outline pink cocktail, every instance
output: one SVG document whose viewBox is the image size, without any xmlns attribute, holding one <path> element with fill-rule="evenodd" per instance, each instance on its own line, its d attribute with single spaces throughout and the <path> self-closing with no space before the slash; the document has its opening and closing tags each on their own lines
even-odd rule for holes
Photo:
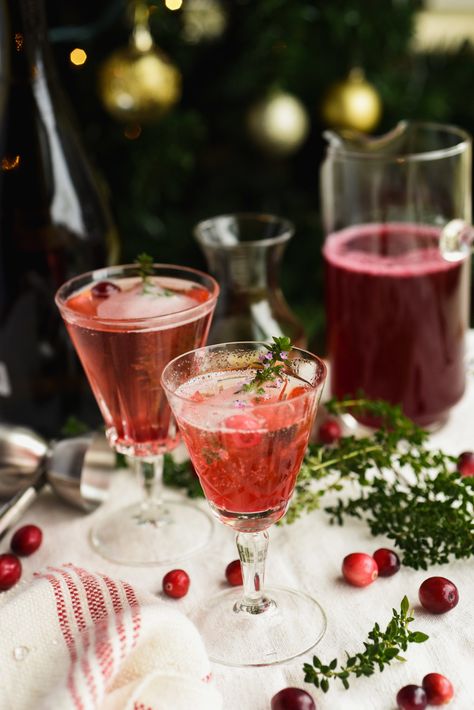
<svg viewBox="0 0 474 710">
<path fill-rule="evenodd" d="M 311 648 L 324 635 L 325 617 L 318 603 L 306 595 L 292 590 L 277 588 L 264 591 L 264 570 L 269 527 L 283 516 L 290 500 L 307 446 L 311 428 L 326 375 L 326 367 L 316 356 L 295 348 L 283 353 L 272 351 L 278 367 L 278 375 L 263 378 L 257 387 L 255 378 L 262 373 L 268 361 L 269 346 L 253 342 L 214 345 L 187 353 L 170 362 L 163 371 L 162 382 L 182 435 L 212 511 L 220 521 L 234 529 L 244 578 L 244 592 L 231 590 L 210 601 L 200 612 L 196 620 L 212 659 L 230 665 L 267 665 L 287 660 Z"/>
<path fill-rule="evenodd" d="M 141 273 L 137 265 L 104 269 L 77 277 L 64 285 L 57 294 L 57 302 L 104 419 L 107 437 L 116 450 L 133 458 L 143 473 L 147 495 L 145 501 L 100 524 L 93 532 L 92 539 L 96 547 L 109 559 L 137 564 L 156 563 L 180 556 L 191 540 L 177 532 L 176 505 L 167 504 L 165 510 L 158 490 L 164 452 L 173 449 L 178 441 L 177 429 L 160 382 L 161 373 L 166 363 L 179 354 L 203 344 L 207 336 L 218 292 L 217 284 L 212 278 L 192 269 L 162 265 L 150 266 L 150 273 Z M 154 532 L 154 542 L 141 543 L 152 528 Z M 196 532 L 191 548 L 195 548 L 200 534 Z M 195 508 L 195 515 L 202 519 L 203 514 Z M 185 514 L 191 516 L 190 507 L 186 505 Z"/>
<path fill-rule="evenodd" d="M 201 481 L 205 494 L 212 508 L 223 521 L 239 530 L 254 530 L 265 529 L 283 515 L 290 499 L 306 448 L 316 403 L 311 386 L 297 377 L 288 374 L 282 383 L 266 385 L 265 396 L 256 396 L 254 392 L 241 392 L 243 387 L 253 375 L 253 369 L 240 371 L 218 371 L 195 377 L 178 388 L 175 395 L 191 399 L 191 404 L 179 412 L 180 430 Z M 239 516 L 243 512 L 246 516 L 244 523 Z"/>
<path fill-rule="evenodd" d="M 153 455 L 175 448 L 177 432 L 171 421 L 170 410 L 160 384 L 162 368 L 177 355 L 204 343 L 209 327 L 213 307 L 212 294 L 208 289 L 192 281 L 170 277 L 156 277 L 144 290 L 141 277 L 130 277 L 109 281 L 108 293 L 102 293 L 96 286 L 90 285 L 69 297 L 63 306 L 67 316 L 66 326 L 81 360 L 102 413 L 111 444 L 122 453 L 134 455 Z"/>
<path fill-rule="evenodd" d="M 325 259 L 328 348 L 331 364 L 331 390 L 336 396 L 355 395 L 360 389 L 371 399 L 383 399 L 402 406 L 404 413 L 420 425 L 428 425 L 444 420 L 449 409 L 462 397 L 465 384 L 464 341 L 468 319 L 469 279 L 469 258 L 454 262 L 444 259 L 439 249 L 440 230 L 436 227 L 391 223 L 354 226 L 329 235 L 322 250 Z"/>
</svg>

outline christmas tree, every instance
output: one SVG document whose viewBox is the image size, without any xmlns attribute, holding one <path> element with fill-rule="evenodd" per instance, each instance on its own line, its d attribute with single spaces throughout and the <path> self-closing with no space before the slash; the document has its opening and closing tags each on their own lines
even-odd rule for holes
<svg viewBox="0 0 474 710">
<path fill-rule="evenodd" d="M 51 0 L 48 10 L 56 60 L 86 142 L 107 183 L 122 241 L 122 261 L 128 261 L 144 249 L 159 260 L 205 268 L 205 261 L 191 233 L 196 221 L 218 214 L 239 211 L 262 211 L 286 216 L 296 224 L 296 234 L 285 255 L 282 284 L 288 301 L 304 322 L 311 340 L 320 337 L 323 320 L 321 243 L 323 239 L 319 207 L 319 170 L 324 150 L 323 130 L 336 123 L 377 133 L 391 129 L 400 119 L 419 119 L 456 124 L 469 130 L 473 120 L 474 105 L 469 101 L 474 52 L 468 43 L 452 51 L 414 52 L 412 46 L 415 17 L 423 3 L 410 0 L 336 0 L 331 3 L 313 0 L 162 0 L 140 4 L 114 0 L 61 3 Z M 155 54 L 155 66 L 128 78 L 132 95 L 124 104 L 121 89 L 111 85 L 114 76 L 129 70 L 134 61 L 130 40 Z M 164 91 L 147 88 L 146 71 L 163 73 Z M 286 122 L 275 125 L 270 110 L 280 101 L 286 101 Z M 164 62 L 158 51 L 165 52 L 169 60 Z"/>
</svg>

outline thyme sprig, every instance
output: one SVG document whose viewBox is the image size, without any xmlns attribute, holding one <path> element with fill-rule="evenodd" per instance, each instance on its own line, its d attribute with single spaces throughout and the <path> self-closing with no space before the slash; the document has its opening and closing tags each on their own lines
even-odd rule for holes
<svg viewBox="0 0 474 710">
<path fill-rule="evenodd" d="M 456 469 L 456 458 L 441 451 L 429 448 L 429 435 L 404 416 L 399 409 L 384 402 L 374 402 L 361 398 L 356 400 L 331 400 L 326 405 L 329 412 L 336 415 L 345 412 L 362 412 L 378 419 L 380 426 L 371 436 L 357 438 L 353 436 L 341 437 L 337 447 L 312 444 L 304 460 L 290 508 L 283 521 L 291 523 L 303 513 L 321 507 L 323 498 L 329 493 L 341 494 L 335 503 L 324 508 L 331 522 L 342 525 L 349 516 L 365 521 L 373 535 L 386 535 L 403 554 L 403 564 L 416 569 L 427 569 L 429 565 L 448 563 L 452 557 L 460 559 L 474 556 L 474 477 L 460 477 Z"/>
<path fill-rule="evenodd" d="M 144 252 L 136 257 L 135 263 L 138 264 L 140 276 L 142 280 L 142 290 L 143 294 L 159 296 L 174 296 L 173 291 L 162 287 L 158 287 L 152 280 L 154 261 L 153 257 Z"/>
<path fill-rule="evenodd" d="M 285 362 L 292 347 L 290 338 L 285 335 L 280 337 L 273 337 L 273 343 L 269 345 L 265 344 L 268 351 L 261 356 L 257 371 L 255 375 L 251 381 L 242 386 L 239 392 L 249 392 L 254 391 L 259 395 L 263 395 L 265 392 L 264 386 L 266 382 L 276 381 L 281 378 L 285 367 Z"/>
<path fill-rule="evenodd" d="M 144 286 L 150 283 L 150 278 L 153 272 L 153 265 L 154 261 L 152 256 L 144 252 L 142 252 L 137 256 L 135 261 L 139 267 L 140 276 L 142 280 L 142 283 Z"/>
<path fill-rule="evenodd" d="M 335 657 L 329 664 L 325 664 L 315 655 L 312 660 L 312 664 L 305 663 L 303 667 L 305 682 L 312 684 L 326 693 L 329 688 L 331 681 L 340 681 L 345 689 L 349 689 L 349 677 L 372 676 L 377 670 L 381 672 L 395 660 L 402 661 L 407 660 L 400 655 L 402 651 L 406 651 L 410 643 L 422 643 L 430 637 L 421 631 L 409 631 L 409 625 L 414 619 L 412 610 L 410 610 L 408 599 L 405 595 L 401 602 L 399 611 L 392 609 L 392 617 L 383 632 L 376 622 L 364 643 L 364 650 L 351 656 L 346 650 L 346 661 L 340 665 Z"/>
</svg>

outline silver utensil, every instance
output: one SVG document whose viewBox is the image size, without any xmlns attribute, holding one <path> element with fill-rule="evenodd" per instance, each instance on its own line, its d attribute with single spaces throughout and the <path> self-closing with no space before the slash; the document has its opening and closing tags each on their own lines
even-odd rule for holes
<svg viewBox="0 0 474 710">
<path fill-rule="evenodd" d="M 49 445 L 32 431 L 23 428 L 0 425 L 0 540 L 8 530 L 23 514 L 35 499 L 43 487 L 48 483 L 59 497 L 75 507 L 88 512 L 92 510 L 105 500 L 113 471 L 116 464 L 114 452 L 108 445 L 104 436 L 95 432 L 50 443 Z"/>
</svg>

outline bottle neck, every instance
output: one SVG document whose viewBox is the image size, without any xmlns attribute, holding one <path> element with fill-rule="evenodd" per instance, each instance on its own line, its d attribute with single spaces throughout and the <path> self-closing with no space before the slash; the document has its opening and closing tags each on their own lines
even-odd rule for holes
<svg viewBox="0 0 474 710">
<path fill-rule="evenodd" d="M 51 68 L 50 48 L 48 43 L 46 18 L 43 0 L 8 0 L 8 6 L 7 13 L 9 17 L 8 47 L 9 63 L 9 73 L 12 81 L 16 83 L 34 82 L 43 78 L 47 70 L 49 75 Z"/>
</svg>

